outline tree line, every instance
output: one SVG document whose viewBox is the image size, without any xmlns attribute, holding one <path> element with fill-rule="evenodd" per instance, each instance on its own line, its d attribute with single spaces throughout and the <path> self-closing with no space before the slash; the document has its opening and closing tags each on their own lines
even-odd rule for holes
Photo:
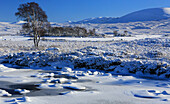
<svg viewBox="0 0 170 104">
<path fill-rule="evenodd" d="M 50 27 L 48 31 L 45 35 L 50 36 L 67 36 L 80 37 L 95 36 L 97 35 L 95 31 L 95 29 L 90 30 L 92 29 L 87 30 L 86 28 L 75 26 L 77 27 L 72 27 L 68 26 L 66 27 Z"/>
<path fill-rule="evenodd" d="M 113 31 L 114 36 L 131 36 L 129 35 L 128 35 L 128 31 L 126 30 L 125 29 L 124 33 L 118 33 L 118 31 L 114 30 L 116 31 Z"/>
<path fill-rule="evenodd" d="M 39 31 L 40 36 L 60 36 L 65 37 L 63 36 L 76 37 L 84 37 L 93 36 L 97 36 L 100 34 L 97 34 L 95 29 L 91 29 L 87 30 L 86 28 L 76 26 L 74 27 L 69 26 L 61 27 L 53 27 L 49 24 L 50 25 L 46 26 L 46 29 L 41 29 L 43 30 Z M 32 36 L 36 35 L 35 34 L 30 32 L 29 27 L 27 26 L 28 24 L 26 23 L 22 25 L 22 29 L 20 30 L 20 34 Z"/>
</svg>

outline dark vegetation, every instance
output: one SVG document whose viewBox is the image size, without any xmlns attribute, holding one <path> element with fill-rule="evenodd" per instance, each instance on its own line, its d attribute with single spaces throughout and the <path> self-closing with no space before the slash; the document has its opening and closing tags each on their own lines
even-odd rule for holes
<svg viewBox="0 0 170 104">
<path fill-rule="evenodd" d="M 76 37 L 83 37 L 92 36 L 96 36 L 99 34 L 96 34 L 95 29 L 91 30 L 88 30 L 84 28 L 76 26 L 77 27 L 50 27 L 48 33 L 46 33 L 46 36 L 69 36 L 73 37 L 71 36 Z"/>
</svg>

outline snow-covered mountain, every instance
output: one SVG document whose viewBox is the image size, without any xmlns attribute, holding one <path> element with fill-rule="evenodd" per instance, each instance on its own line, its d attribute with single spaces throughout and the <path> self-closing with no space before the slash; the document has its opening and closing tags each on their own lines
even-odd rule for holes
<svg viewBox="0 0 170 104">
<path fill-rule="evenodd" d="M 11 23 L 12 24 L 21 25 L 28 22 L 25 21 L 20 21 Z"/>
<path fill-rule="evenodd" d="M 112 21 L 117 19 L 118 18 L 110 17 L 97 17 L 95 18 L 90 18 L 79 21 L 75 22 L 71 22 L 74 23 L 111 23 Z"/>
<path fill-rule="evenodd" d="M 0 22 L 0 35 L 8 35 L 11 34 L 9 35 L 16 34 L 20 31 L 21 27 L 21 23 L 22 25 L 21 21 L 17 22 L 13 23 L 15 22 L 11 23 L 12 22 Z"/>
<path fill-rule="evenodd" d="M 144 21 L 157 21 L 170 18 L 170 8 L 152 8 L 150 9 L 146 9 L 134 12 L 121 17 L 118 22 L 129 22 Z"/>
<path fill-rule="evenodd" d="M 123 16 L 119 18 L 108 17 L 104 17 L 92 18 L 79 21 L 75 22 L 72 23 L 122 23 L 131 22 L 146 21 L 157 21 L 166 19 L 170 18 L 170 8 L 149 8 L 151 9 L 138 10 L 140 11 L 133 12 Z"/>
</svg>

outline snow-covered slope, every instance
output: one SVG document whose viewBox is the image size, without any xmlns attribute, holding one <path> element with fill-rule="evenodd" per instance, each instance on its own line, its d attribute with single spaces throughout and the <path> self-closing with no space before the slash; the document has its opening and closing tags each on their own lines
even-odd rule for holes
<svg viewBox="0 0 170 104">
<path fill-rule="evenodd" d="M 16 22 L 10 23 L 13 24 L 21 25 L 27 22 L 25 21 L 20 21 Z"/>
<path fill-rule="evenodd" d="M 21 23 L 20 25 L 19 22 L 15 23 L 5 22 L 0 22 L 0 35 L 12 35 L 16 34 L 20 31 L 21 27 Z"/>
<path fill-rule="evenodd" d="M 127 30 L 130 35 L 140 35 L 144 34 L 151 35 L 166 35 L 170 34 L 170 22 L 169 24 L 170 19 L 164 19 L 166 20 L 154 21 L 145 21 L 137 22 L 119 23 L 98 23 L 92 24 L 94 23 L 88 24 L 90 23 L 82 24 L 77 24 L 61 23 L 57 23 L 53 22 L 52 21 L 51 26 L 56 26 L 60 27 L 67 26 L 77 26 L 82 27 L 87 29 L 87 30 L 95 28 L 96 29 L 96 33 L 102 34 L 113 33 L 114 29 L 115 30 L 119 31 L 119 33 L 123 33 L 124 30 Z M 22 26 L 19 22 L 15 23 L 5 22 L 0 22 L 0 35 L 16 35 L 21 30 Z"/>
<path fill-rule="evenodd" d="M 117 19 L 118 18 L 110 17 L 97 17 L 95 18 L 90 18 L 79 21 L 75 22 L 71 22 L 74 23 L 111 23 L 112 21 Z"/>
<path fill-rule="evenodd" d="M 15 35 L 19 33 L 21 29 L 23 24 L 27 22 L 26 21 L 22 21 L 12 22 L 1 22 L 0 20 L 0 35 Z M 64 24 L 68 24 L 66 23 L 62 23 L 50 22 L 51 26 L 56 26 L 60 27 L 61 25 L 61 28 Z"/>
<path fill-rule="evenodd" d="M 120 17 L 118 22 L 129 22 L 144 21 L 157 21 L 170 18 L 170 8 L 152 8 L 150 9 L 146 9 L 134 12 L 121 17 Z"/>
<path fill-rule="evenodd" d="M 76 22 L 72 22 L 75 23 L 117 23 L 130 22 L 145 21 L 157 21 L 166 19 L 170 18 L 170 8 L 149 8 L 151 9 L 138 10 L 140 11 L 133 12 L 123 16 L 119 18 L 115 18 L 111 17 L 108 18 L 106 17 L 92 18 L 83 20 Z"/>
</svg>

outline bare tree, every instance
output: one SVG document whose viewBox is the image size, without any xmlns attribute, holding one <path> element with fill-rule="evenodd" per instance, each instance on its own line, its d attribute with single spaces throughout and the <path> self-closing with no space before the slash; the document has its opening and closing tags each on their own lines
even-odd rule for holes
<svg viewBox="0 0 170 104">
<path fill-rule="evenodd" d="M 95 29 L 90 30 L 89 28 L 89 35 L 94 36 L 95 36 L 96 32 L 95 34 Z"/>
<path fill-rule="evenodd" d="M 128 31 L 126 29 L 124 32 L 125 36 L 129 35 L 128 34 Z"/>
<path fill-rule="evenodd" d="M 40 5 L 34 2 L 29 2 L 31 3 L 21 4 L 18 9 L 18 10 L 15 14 L 17 17 L 25 21 L 27 21 L 27 23 L 23 24 L 22 28 L 24 32 L 28 34 L 33 35 L 34 39 L 33 38 L 35 48 L 38 48 L 38 43 L 39 45 L 40 38 L 46 31 L 50 25 L 47 19 L 47 15 L 46 15 L 45 11 L 42 10 L 41 7 L 38 6 Z"/>
<path fill-rule="evenodd" d="M 94 29 L 92 30 L 93 34 L 91 35 L 95 36 L 96 32 L 96 29 Z"/>
<path fill-rule="evenodd" d="M 119 33 L 115 30 L 116 31 L 113 31 L 114 36 L 117 36 L 118 34 Z"/>
</svg>

